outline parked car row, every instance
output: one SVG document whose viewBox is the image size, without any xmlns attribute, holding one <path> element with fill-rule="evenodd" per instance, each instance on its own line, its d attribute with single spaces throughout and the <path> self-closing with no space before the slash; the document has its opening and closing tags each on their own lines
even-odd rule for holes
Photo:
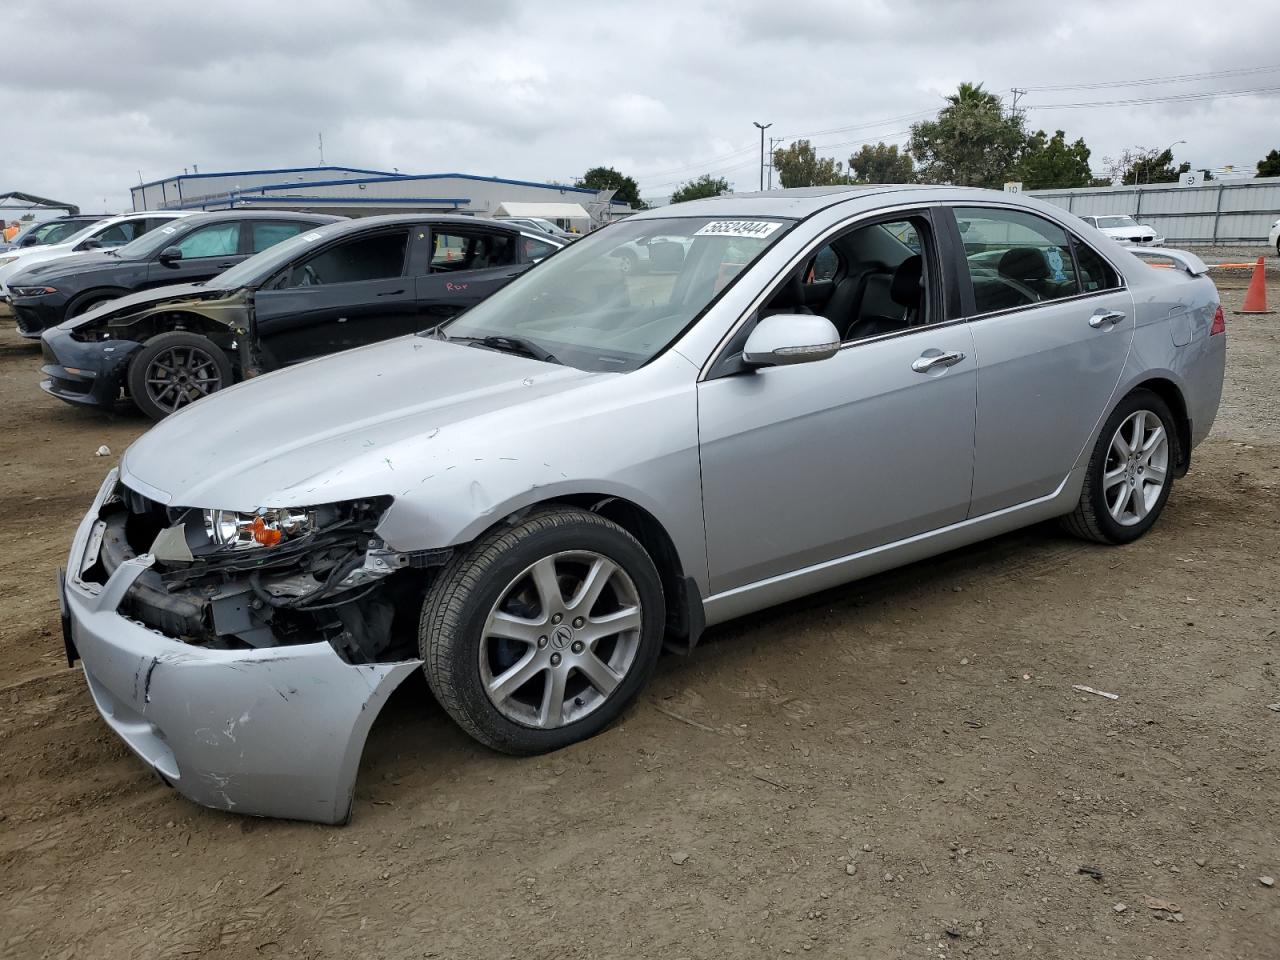
<svg viewBox="0 0 1280 960">
<path fill-rule="evenodd" d="M 76 402 L 111 403 L 120 387 L 167 417 L 132 445 L 106 478 L 75 536 L 60 589 L 68 660 L 79 660 L 104 721 L 162 778 L 197 803 L 244 813 L 341 823 L 348 817 L 365 736 L 393 689 L 419 669 L 447 713 L 481 744 L 517 755 L 554 750 L 604 730 L 642 691 L 664 646 L 691 650 L 705 626 L 1052 517 L 1079 536 L 1106 544 L 1130 543 L 1151 528 L 1217 415 L 1226 355 L 1224 314 L 1204 263 L 1185 251 L 1160 250 L 1176 269 L 1157 269 L 1064 210 L 1030 198 L 968 188 L 845 186 L 701 200 L 643 212 L 575 241 L 530 270 L 556 243 L 505 224 L 452 217 L 386 217 L 309 227 L 203 283 L 134 293 L 63 322 L 43 335 L 51 392 Z M 622 251 L 647 251 L 648 269 L 630 270 Z M 241 232 L 280 221 L 243 218 Z"/>
<path fill-rule="evenodd" d="M 43 342 L 43 390 L 69 403 L 110 409 L 126 397 L 153 420 L 239 380 L 327 353 L 433 327 L 471 305 L 564 245 L 561 239 L 504 222 L 457 216 L 372 217 L 353 220 L 313 214 L 235 210 L 200 214 L 142 214 L 114 219 L 139 231 L 136 239 L 115 249 L 83 249 L 87 241 L 103 246 L 103 234 L 76 233 L 60 247 L 33 248 L 8 278 L 7 292 L 20 334 Z"/>
<path fill-rule="evenodd" d="M 27 227 L 15 236 L 11 242 L 0 242 L 0 253 L 60 242 L 84 227 L 102 219 L 106 219 L 107 215 L 82 215 L 78 214 L 54 218 L 34 223 Z"/>
</svg>

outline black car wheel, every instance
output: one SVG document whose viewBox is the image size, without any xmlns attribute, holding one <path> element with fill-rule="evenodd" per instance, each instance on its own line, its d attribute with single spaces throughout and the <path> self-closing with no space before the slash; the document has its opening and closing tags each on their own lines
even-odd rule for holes
<svg viewBox="0 0 1280 960">
<path fill-rule="evenodd" d="M 102 304 L 116 298 L 110 295 L 93 294 L 71 303 L 65 314 L 68 319 L 82 315 Z"/>
<path fill-rule="evenodd" d="M 128 388 L 132 399 L 142 412 L 157 422 L 178 409 L 231 384 L 233 375 L 230 362 L 222 350 L 207 338 L 193 333 L 177 331 L 162 334 L 147 342 L 131 361 L 127 377 Z"/>
</svg>

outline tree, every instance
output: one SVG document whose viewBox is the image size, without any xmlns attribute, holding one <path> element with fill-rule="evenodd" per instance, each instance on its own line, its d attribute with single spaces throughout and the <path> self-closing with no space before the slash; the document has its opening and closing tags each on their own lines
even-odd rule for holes
<svg viewBox="0 0 1280 960">
<path fill-rule="evenodd" d="M 863 145 L 860 150 L 849 158 L 848 166 L 853 182 L 886 184 L 915 182 L 915 171 L 910 155 L 905 152 L 900 152 L 898 146 L 880 142 L 874 145 Z"/>
<path fill-rule="evenodd" d="M 1280 176 L 1280 150 L 1273 149 L 1258 163 L 1256 176 L 1261 177 L 1273 177 Z"/>
<path fill-rule="evenodd" d="M 775 149 L 773 161 L 779 175 L 781 186 L 785 188 L 842 184 L 849 182 L 849 176 L 843 172 L 843 163 L 832 158 L 818 157 L 815 150 L 808 140 L 800 139 L 785 148 Z"/>
<path fill-rule="evenodd" d="M 947 104 L 934 120 L 913 124 L 908 149 L 919 166 L 918 177 L 924 182 L 974 186 L 999 187 L 1014 173 L 1026 139 L 1023 116 L 1015 111 L 1006 112 L 999 97 L 984 90 L 981 84 L 961 83 L 956 93 L 946 97 Z"/>
<path fill-rule="evenodd" d="M 1104 161 L 1114 183 L 1133 185 L 1177 182 L 1181 174 L 1191 170 L 1191 164 L 1185 161 L 1175 167 L 1171 148 L 1160 151 L 1153 148 L 1139 148 L 1127 149 L 1117 158 L 1106 157 Z"/>
<path fill-rule="evenodd" d="M 638 183 L 632 178 L 624 175 L 612 167 L 599 166 L 589 169 L 574 185 L 596 190 L 615 190 L 614 200 L 625 202 L 638 209 L 644 209 L 647 205 L 640 199 Z"/>
<path fill-rule="evenodd" d="M 723 178 L 715 178 L 708 174 L 704 174 L 699 177 L 683 184 L 672 193 L 670 203 L 678 203 L 691 200 L 718 196 L 724 193 L 732 192 L 728 182 Z"/>
<path fill-rule="evenodd" d="M 1026 189 L 1070 188 L 1090 186 L 1094 180 L 1089 163 L 1090 151 L 1082 138 L 1070 144 L 1066 143 L 1064 131 L 1058 129 L 1050 139 L 1044 130 L 1040 130 L 1029 136 L 1025 144 L 1017 175 Z"/>
</svg>

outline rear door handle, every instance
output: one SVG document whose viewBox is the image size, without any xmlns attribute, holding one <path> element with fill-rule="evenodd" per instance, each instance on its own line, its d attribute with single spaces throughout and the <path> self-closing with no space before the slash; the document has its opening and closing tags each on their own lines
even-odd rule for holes
<svg viewBox="0 0 1280 960">
<path fill-rule="evenodd" d="M 404 289 L 398 289 L 396 290 L 380 292 L 377 295 L 378 297 L 395 296 L 404 294 Z"/>
<path fill-rule="evenodd" d="M 1098 329 L 1108 325 L 1115 325 L 1125 320 L 1126 316 L 1123 312 L 1100 310 L 1091 315 L 1088 322 L 1091 327 Z"/>
<path fill-rule="evenodd" d="M 966 355 L 961 352 L 925 354 L 912 362 L 911 369 L 915 372 L 925 374 L 937 367 L 950 367 L 964 360 Z"/>
</svg>

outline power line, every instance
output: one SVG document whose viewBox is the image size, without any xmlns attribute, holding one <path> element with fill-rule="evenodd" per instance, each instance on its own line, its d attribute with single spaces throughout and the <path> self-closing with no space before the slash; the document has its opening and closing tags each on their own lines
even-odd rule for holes
<svg viewBox="0 0 1280 960">
<path fill-rule="evenodd" d="M 1029 104 L 1023 109 L 1067 109 L 1121 106 L 1131 106 L 1170 102 L 1191 102 L 1280 92 L 1280 86 L 1267 87 L 1238 90 L 1180 94 L 1157 97 L 1063 103 Z"/>
<path fill-rule="evenodd" d="M 1102 81 L 1068 84 L 1022 87 L 1022 92 L 1042 92 L 1093 89 L 1189 82 L 1269 72 L 1280 70 L 1280 64 L 1194 74 L 1186 74 L 1143 78 L 1131 80 Z"/>
</svg>

